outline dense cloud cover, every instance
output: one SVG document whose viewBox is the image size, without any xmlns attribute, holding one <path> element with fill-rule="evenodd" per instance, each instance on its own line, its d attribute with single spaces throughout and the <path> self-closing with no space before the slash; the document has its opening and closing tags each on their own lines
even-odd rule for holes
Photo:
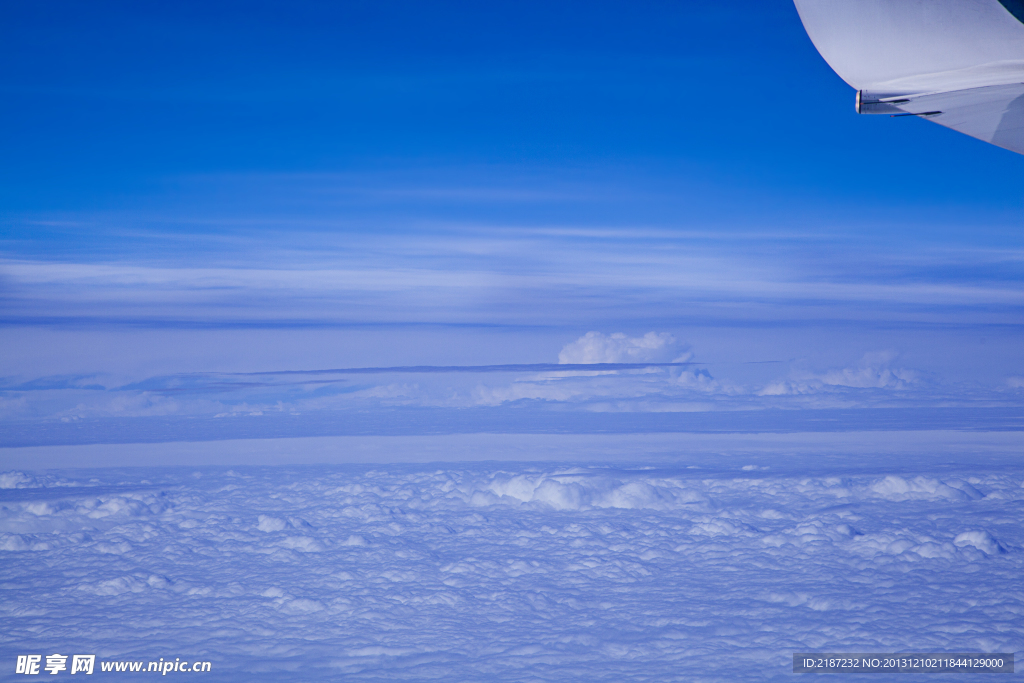
<svg viewBox="0 0 1024 683">
<path fill-rule="evenodd" d="M 1019 583 L 1022 568 L 1022 478 L 1011 459 L 987 467 L 895 472 L 880 462 L 859 473 L 798 475 L 739 459 L 689 466 L 496 465 L 116 470 L 38 474 L 13 471 L 0 475 L 0 579 L 4 586 L 2 659 L 33 652 L 95 652 L 101 659 L 146 660 L 167 656 L 213 661 L 211 680 L 302 680 L 343 674 L 347 680 L 540 680 L 788 680 L 792 651 L 1018 651 L 1024 650 Z"/>
</svg>

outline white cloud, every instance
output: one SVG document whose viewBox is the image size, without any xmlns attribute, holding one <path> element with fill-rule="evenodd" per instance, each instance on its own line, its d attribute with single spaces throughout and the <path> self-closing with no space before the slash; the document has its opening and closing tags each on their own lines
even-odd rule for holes
<svg viewBox="0 0 1024 683">
<path fill-rule="evenodd" d="M 700 368 L 685 369 L 678 373 L 676 380 L 677 385 L 686 389 L 710 393 L 717 393 L 721 392 L 734 394 L 739 393 L 737 388 L 732 386 L 724 386 L 710 374 L 708 370 Z"/>
<path fill-rule="evenodd" d="M 685 362 L 693 356 L 686 346 L 681 346 L 671 334 L 650 332 L 641 337 L 628 337 L 622 333 L 605 334 L 591 331 L 579 339 L 564 346 L 559 355 L 559 364 L 628 363 L 659 362 Z"/>
<path fill-rule="evenodd" d="M 821 376 L 821 380 L 825 385 L 861 388 L 888 388 L 901 389 L 916 381 L 916 375 L 913 371 L 901 368 L 892 368 L 891 363 L 895 360 L 897 353 L 890 351 L 866 353 L 857 368 L 850 368 L 828 371 Z"/>
<path fill-rule="evenodd" d="M 758 393 L 762 396 L 815 393 L 836 388 L 849 388 L 902 390 L 908 388 L 918 380 L 917 373 L 911 370 L 891 366 L 897 355 L 894 351 L 867 352 L 857 366 L 838 369 L 832 369 L 819 373 L 795 371 L 789 379 L 776 381 L 768 385 Z"/>
</svg>

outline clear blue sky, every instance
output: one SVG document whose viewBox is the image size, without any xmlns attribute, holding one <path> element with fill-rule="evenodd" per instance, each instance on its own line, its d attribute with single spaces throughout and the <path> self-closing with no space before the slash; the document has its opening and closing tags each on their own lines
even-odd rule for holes
<svg viewBox="0 0 1024 683">
<path fill-rule="evenodd" d="M 1018 404 L 1021 396 L 1024 158 L 920 120 L 857 116 L 852 92 L 814 51 L 791 2 L 270 2 L 86 3 L 13 1 L 0 6 L 0 90 L 0 303 L 6 359 L 1 418 L 20 419 L 81 415 L 148 415 L 160 410 L 213 414 L 275 404 L 337 409 L 342 403 L 310 403 L 316 396 L 233 394 L 214 406 L 145 392 L 176 373 L 386 365 L 551 362 L 582 334 L 671 335 L 675 341 L 652 354 L 692 353 L 718 384 L 644 388 L 634 385 L 549 392 L 522 388 L 537 378 L 415 386 L 408 378 L 345 389 L 382 405 L 442 405 L 441 396 L 462 396 L 450 406 L 495 405 L 517 401 L 594 406 L 595 396 L 644 398 L 685 411 L 750 399 L 750 406 L 826 393 L 835 406 L 906 400 Z M 755 371 L 744 362 L 782 362 Z"/>
<path fill-rule="evenodd" d="M 2 206 L 5 214 L 175 205 L 173 181 L 198 175 L 392 172 L 425 173 L 444 167 L 450 182 L 479 177 L 472 167 L 491 167 L 480 181 L 495 184 L 545 171 L 582 182 L 653 186 L 669 194 L 700 182 L 698 197 L 616 207 L 612 219 L 679 225 L 701 217 L 729 222 L 770 211 L 775 220 L 791 214 L 851 222 L 855 211 L 868 229 L 891 218 L 979 215 L 1002 223 L 1019 220 L 1024 203 L 1018 157 L 919 121 L 854 116 L 851 92 L 816 55 L 790 2 L 485 2 L 115 3 L 32 2 L 12 1 L 1 9 L 0 57 L 3 61 Z M 529 220 L 565 219 L 555 206 L 530 211 Z M 244 188 L 236 188 L 236 201 L 249 202 Z M 219 197 L 204 195 L 207 210 Z"/>
</svg>

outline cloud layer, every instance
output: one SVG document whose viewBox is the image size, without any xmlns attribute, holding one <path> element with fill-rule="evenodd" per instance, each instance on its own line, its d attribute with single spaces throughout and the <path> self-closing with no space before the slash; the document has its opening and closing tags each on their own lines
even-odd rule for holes
<svg viewBox="0 0 1024 683">
<path fill-rule="evenodd" d="M 862 472 L 817 449 L 812 470 L 784 471 L 786 458 L 717 454 L 698 461 L 649 462 L 633 442 L 630 467 L 516 463 L 279 467 L 114 469 L 0 473 L 0 581 L 14 586 L 0 606 L 7 627 L 0 653 L 7 660 L 64 642 L 108 660 L 154 658 L 152 633 L 159 633 L 159 647 L 175 654 L 215 652 L 215 680 L 291 681 L 338 678 L 367 681 L 475 680 L 581 680 L 610 683 L 632 680 L 677 680 L 682 666 L 688 679 L 762 681 L 789 679 L 792 650 L 848 649 L 1019 652 L 1024 646 L 1020 579 L 1024 566 L 1024 490 L 1015 456 L 1009 451 L 980 469 L 972 455 L 942 466 L 898 463 L 874 451 L 857 460 Z M 103 629 L 95 627 L 97 613 L 108 617 Z"/>
<path fill-rule="evenodd" d="M 1019 336 L 1020 266 L 1005 250 L 921 250 L 882 253 L 848 239 L 790 234 L 687 232 L 647 227 L 434 225 L 422 231 L 392 226 L 376 232 L 302 223 L 285 237 L 282 227 L 252 230 L 242 222 L 229 229 L 200 226 L 195 237 L 141 228 L 150 246 L 145 254 L 70 252 L 57 257 L 16 253 L 0 263 L 0 421 L 45 421 L 80 424 L 93 420 L 291 417 L 349 420 L 354 415 L 383 416 L 394 410 L 521 409 L 610 414 L 711 413 L 733 411 L 955 406 L 1012 408 L 1024 402 Z M 428 372 L 245 375 L 262 372 L 413 365 L 439 366 Z M 539 367 L 559 365 L 689 362 L 687 366 L 582 370 Z M 536 366 L 473 373 L 467 366 Z M 438 430 L 454 419 L 439 418 Z"/>
<path fill-rule="evenodd" d="M 561 345 L 557 364 L 347 369 L 229 373 L 204 372 L 140 377 L 130 381 L 104 374 L 6 378 L 0 384 L 0 422 L 6 422 L 13 442 L 22 443 L 36 430 L 52 431 L 54 421 L 66 425 L 62 432 L 89 441 L 155 429 L 157 433 L 178 434 L 188 420 L 259 420 L 221 427 L 226 439 L 250 433 L 254 436 L 380 432 L 389 429 L 475 431 L 466 420 L 475 414 L 481 421 L 476 431 L 591 430 L 595 427 L 587 416 L 618 414 L 621 419 L 633 414 L 637 429 L 701 429 L 702 421 L 685 420 L 675 427 L 640 415 L 694 414 L 732 416 L 729 430 L 764 430 L 763 411 L 784 409 L 796 418 L 798 410 L 903 410 L 988 409 L 1012 410 L 1021 404 L 1020 393 L 1001 375 L 986 385 L 978 382 L 965 386 L 944 380 L 941 374 L 909 368 L 895 351 L 861 353 L 859 362 L 815 368 L 809 361 L 743 364 L 701 361 L 701 351 L 668 332 L 654 330 L 639 334 L 592 331 Z M 879 416 L 859 418 L 846 414 L 835 425 L 866 424 Z M 936 418 L 907 415 L 916 425 L 936 423 Z M 325 425 L 338 420 L 353 427 L 339 431 Z M 726 428 L 717 418 L 709 417 L 702 424 Z M 201 428 L 205 438 L 217 431 L 212 423 Z M 109 421 L 138 420 L 138 427 Z M 158 428 L 149 423 L 160 419 L 167 423 Z M 629 429 L 617 419 L 615 430 Z M 544 415 L 561 420 L 558 427 Z"/>
</svg>

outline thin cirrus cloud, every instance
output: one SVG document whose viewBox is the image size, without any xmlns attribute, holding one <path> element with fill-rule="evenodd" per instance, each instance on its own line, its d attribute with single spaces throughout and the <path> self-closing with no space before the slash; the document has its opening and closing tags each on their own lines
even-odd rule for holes
<svg viewBox="0 0 1024 683">
<path fill-rule="evenodd" d="M 171 321 L 233 325 L 242 322 L 324 324 L 395 322 L 479 324 L 603 324 L 694 316 L 733 321 L 763 318 L 817 320 L 825 306 L 831 319 L 905 319 L 909 306 L 913 318 L 961 323 L 964 307 L 974 306 L 973 319 L 990 323 L 1011 322 L 1024 297 L 1016 283 L 1020 275 L 1005 254 L 970 253 L 971 269 L 942 268 L 948 257 L 944 252 L 907 254 L 902 261 L 841 240 L 831 244 L 762 237 L 718 239 L 663 231 L 634 235 L 613 231 L 602 233 L 475 228 L 458 234 L 355 236 L 344 246 L 303 247 L 303 238 L 261 237 L 265 253 L 278 253 L 276 261 L 255 268 L 245 252 L 234 253 L 220 241 L 197 239 L 193 264 L 150 262 L 154 256 L 95 260 L 6 259 L 0 263 L 6 321 L 101 319 L 137 324 Z M 759 255 L 767 248 L 777 252 L 770 263 Z"/>
</svg>

